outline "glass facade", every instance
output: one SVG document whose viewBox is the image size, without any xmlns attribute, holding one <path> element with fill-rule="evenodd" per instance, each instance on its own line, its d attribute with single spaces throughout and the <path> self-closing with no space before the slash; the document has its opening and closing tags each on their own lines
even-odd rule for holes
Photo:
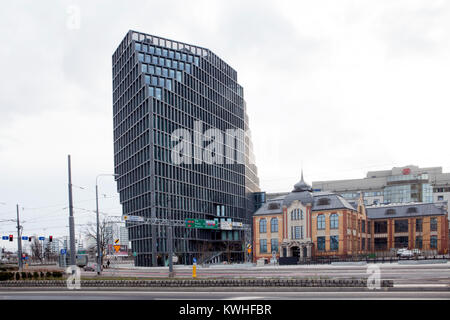
<svg viewBox="0 0 450 320">
<path fill-rule="evenodd" d="M 209 50 L 187 44 L 133 31 L 129 31 L 112 56 L 113 83 L 114 159 L 117 184 L 124 215 L 128 215 L 182 221 L 186 219 L 218 219 L 217 207 L 221 207 L 219 219 L 251 225 L 251 215 L 255 209 L 254 192 L 259 192 L 259 182 L 253 156 L 245 102 L 243 98 L 243 89 L 237 82 L 237 72 Z M 179 263 L 191 264 L 194 258 L 200 259 L 207 251 L 220 252 L 228 251 L 232 261 L 243 261 L 245 256 L 243 248 L 244 230 L 228 231 L 186 228 L 181 225 L 173 228 L 173 242 L 174 252 L 179 258 Z M 197 150 L 205 147 L 205 140 L 188 145 L 194 149 L 193 163 L 174 164 L 171 152 L 177 141 L 173 141 L 173 131 L 184 128 L 194 136 L 201 135 L 209 129 L 217 129 L 224 133 L 233 130 L 246 133 L 235 137 L 237 143 L 230 147 L 219 141 L 215 152 L 223 154 L 225 159 L 244 159 L 241 161 L 228 161 L 224 164 L 199 161 Z M 135 260 L 136 266 L 151 266 L 162 265 L 168 260 L 166 227 L 147 224 L 138 226 L 128 225 L 133 251 L 137 253 Z"/>
</svg>

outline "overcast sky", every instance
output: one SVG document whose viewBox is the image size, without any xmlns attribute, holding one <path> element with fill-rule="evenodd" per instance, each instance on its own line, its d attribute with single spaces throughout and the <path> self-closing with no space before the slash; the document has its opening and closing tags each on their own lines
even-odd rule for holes
<svg viewBox="0 0 450 320">
<path fill-rule="evenodd" d="M 448 1 L 379 1 L 279 1 L 202 1 L 74 1 L 11 1 L 3 3 L 0 13 L 0 71 L 0 219 L 15 219 L 15 203 L 20 203 L 25 234 L 68 235 L 67 154 L 72 156 L 75 216 L 76 223 L 82 224 L 94 218 L 95 180 L 97 173 L 113 173 L 112 96 L 111 55 L 129 29 L 140 31 L 209 48 L 238 71 L 238 81 L 244 88 L 262 191 L 291 191 L 294 183 L 299 180 L 302 163 L 307 182 L 332 179 L 363 178 L 368 171 L 412 164 L 422 166 L 442 166 L 445 171 L 450 171 L 450 151 L 448 147 L 450 50 L 450 5 Z M 100 211 L 113 215 L 122 214 L 113 177 L 101 177 L 100 192 L 107 195 L 100 200 Z M 0 223 L 0 234 L 15 233 L 14 223 Z"/>
</svg>

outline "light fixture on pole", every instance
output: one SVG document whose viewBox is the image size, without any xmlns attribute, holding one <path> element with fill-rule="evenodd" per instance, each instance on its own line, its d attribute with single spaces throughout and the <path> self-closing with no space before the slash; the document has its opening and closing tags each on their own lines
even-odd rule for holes
<svg viewBox="0 0 450 320">
<path fill-rule="evenodd" d="M 98 174 L 96 178 L 96 209 L 97 229 L 97 257 L 97 274 L 99 275 L 101 274 L 102 258 L 102 252 L 100 249 L 100 240 L 99 219 L 99 215 L 98 194 L 98 178 L 102 176 L 113 176 L 117 178 L 118 174 Z"/>
</svg>

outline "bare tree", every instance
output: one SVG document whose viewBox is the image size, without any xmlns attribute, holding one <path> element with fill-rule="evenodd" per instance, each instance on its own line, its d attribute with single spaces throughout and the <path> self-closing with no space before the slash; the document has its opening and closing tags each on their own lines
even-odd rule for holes
<svg viewBox="0 0 450 320">
<path fill-rule="evenodd" d="M 42 264 L 43 260 L 43 253 L 42 246 L 40 242 L 36 236 L 34 236 L 31 245 L 31 249 L 32 259 L 35 261 L 39 260 Z"/>
<path fill-rule="evenodd" d="M 99 246 L 102 253 L 101 258 L 101 264 L 103 267 L 103 261 L 105 256 L 108 252 L 108 245 L 113 243 L 111 228 L 113 223 L 110 221 L 108 221 L 108 217 L 104 217 L 100 219 L 99 228 Z M 95 244 L 87 249 L 90 254 L 97 254 L 97 223 L 90 223 L 85 227 L 84 232 L 85 236 L 89 239 L 95 240 Z"/>
</svg>

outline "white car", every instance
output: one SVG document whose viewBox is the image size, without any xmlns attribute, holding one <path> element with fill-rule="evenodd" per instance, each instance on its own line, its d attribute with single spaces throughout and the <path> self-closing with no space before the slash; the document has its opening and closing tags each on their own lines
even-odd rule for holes
<svg viewBox="0 0 450 320">
<path fill-rule="evenodd" d="M 400 257 L 413 257 L 414 255 L 413 251 L 406 249 L 401 249 L 397 251 L 397 255 Z"/>
</svg>

